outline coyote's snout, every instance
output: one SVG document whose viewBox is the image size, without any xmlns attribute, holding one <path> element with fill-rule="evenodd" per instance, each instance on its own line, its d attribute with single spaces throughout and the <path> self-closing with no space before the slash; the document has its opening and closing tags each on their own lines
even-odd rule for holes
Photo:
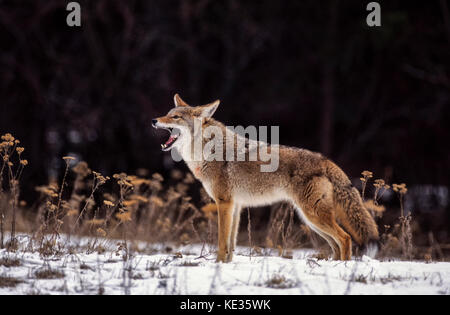
<svg viewBox="0 0 450 315">
<path fill-rule="evenodd" d="M 351 237 L 360 245 L 366 244 L 371 240 L 378 240 L 378 230 L 373 218 L 364 206 L 359 193 L 342 170 L 335 164 L 320 154 L 303 149 L 263 143 L 243 137 L 221 123 L 211 118 L 219 105 L 219 100 L 206 105 L 191 107 L 176 94 L 174 98 L 175 106 L 167 115 L 152 120 L 152 125 L 156 128 L 163 128 L 170 132 L 169 138 L 162 146 L 163 151 L 177 150 L 197 179 L 201 181 L 205 189 L 217 205 L 219 226 L 218 233 L 219 246 L 217 261 L 228 262 L 232 260 L 239 224 L 240 215 L 242 207 L 262 206 L 281 201 L 291 202 L 305 223 L 327 241 L 333 251 L 334 259 L 349 260 L 351 256 Z M 279 167 L 272 172 L 261 172 L 260 166 L 268 162 L 259 158 L 255 160 L 245 159 L 244 161 L 225 158 L 226 152 L 225 148 L 234 148 L 233 152 L 244 150 L 244 155 L 249 157 L 252 149 L 261 145 L 267 146 L 270 151 L 277 151 L 279 156 Z M 222 138 L 215 137 L 215 149 L 197 154 L 196 147 L 202 150 L 209 139 L 202 137 L 202 131 L 212 126 L 221 132 Z M 217 157 L 217 151 L 224 155 L 223 159 L 215 159 L 210 157 Z M 238 147 L 239 140 L 247 144 L 242 147 Z"/>
</svg>

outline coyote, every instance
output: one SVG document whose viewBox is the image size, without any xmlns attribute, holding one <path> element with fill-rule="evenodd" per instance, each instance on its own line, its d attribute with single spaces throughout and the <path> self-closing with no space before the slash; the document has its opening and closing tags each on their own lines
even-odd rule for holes
<svg viewBox="0 0 450 315">
<path fill-rule="evenodd" d="M 217 262 L 232 262 L 238 231 L 241 208 L 261 206 L 283 201 L 291 202 L 304 222 L 314 231 L 326 240 L 333 252 L 333 258 L 337 260 L 350 260 L 352 253 L 352 239 L 361 246 L 378 239 L 378 231 L 376 223 L 363 204 L 360 194 L 343 171 L 334 163 L 320 154 L 303 149 L 265 143 L 267 150 L 279 150 L 279 166 L 274 172 L 260 172 L 260 166 L 265 163 L 260 159 L 249 161 L 212 160 L 204 156 L 199 159 L 194 159 L 193 142 L 198 141 L 199 133 L 194 127 L 196 118 L 199 122 L 200 131 L 212 126 L 220 129 L 224 136 L 220 143 L 224 147 L 238 138 L 246 143 L 244 150 L 250 151 L 249 144 L 262 145 L 260 141 L 249 139 L 234 132 L 212 117 L 219 105 L 219 100 L 205 105 L 193 107 L 184 102 L 177 93 L 174 97 L 175 107 L 169 111 L 167 115 L 152 120 L 152 125 L 156 128 L 162 128 L 170 131 L 170 137 L 162 146 L 163 151 L 176 150 L 216 204 L 218 213 L 218 245 Z M 201 144 L 205 144 L 208 139 L 201 139 Z"/>
</svg>

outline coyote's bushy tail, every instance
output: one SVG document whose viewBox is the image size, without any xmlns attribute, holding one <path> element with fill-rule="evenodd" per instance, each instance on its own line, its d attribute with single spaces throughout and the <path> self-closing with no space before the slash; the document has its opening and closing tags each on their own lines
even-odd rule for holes
<svg viewBox="0 0 450 315">
<path fill-rule="evenodd" d="M 358 190 L 355 188 L 350 186 L 344 187 L 334 185 L 334 193 L 335 201 L 337 204 L 337 219 L 352 236 L 359 245 L 363 245 L 367 244 L 371 241 L 375 241 L 379 239 L 378 228 L 373 218 L 369 212 L 364 206 Z"/>
<path fill-rule="evenodd" d="M 365 207 L 358 190 L 352 186 L 348 178 L 334 163 L 329 163 L 327 170 L 327 175 L 333 186 L 333 192 L 336 208 L 337 220 L 352 237 L 360 245 L 366 245 L 372 241 L 377 241 L 379 238 L 378 229 L 373 217 Z"/>
</svg>

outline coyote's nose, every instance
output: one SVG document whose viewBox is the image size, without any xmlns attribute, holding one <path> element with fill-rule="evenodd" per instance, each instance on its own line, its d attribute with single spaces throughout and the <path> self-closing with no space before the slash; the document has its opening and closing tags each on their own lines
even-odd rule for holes
<svg viewBox="0 0 450 315">
<path fill-rule="evenodd" d="M 152 126 L 155 127 L 156 127 L 156 123 L 158 122 L 157 119 L 152 119 Z"/>
</svg>

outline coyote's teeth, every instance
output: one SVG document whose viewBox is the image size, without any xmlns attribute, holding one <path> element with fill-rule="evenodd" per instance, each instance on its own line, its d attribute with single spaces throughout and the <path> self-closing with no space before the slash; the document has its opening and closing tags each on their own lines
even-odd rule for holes
<svg viewBox="0 0 450 315">
<path fill-rule="evenodd" d="M 166 148 L 165 144 L 161 144 L 161 146 L 164 150 L 165 146 Z"/>
</svg>

